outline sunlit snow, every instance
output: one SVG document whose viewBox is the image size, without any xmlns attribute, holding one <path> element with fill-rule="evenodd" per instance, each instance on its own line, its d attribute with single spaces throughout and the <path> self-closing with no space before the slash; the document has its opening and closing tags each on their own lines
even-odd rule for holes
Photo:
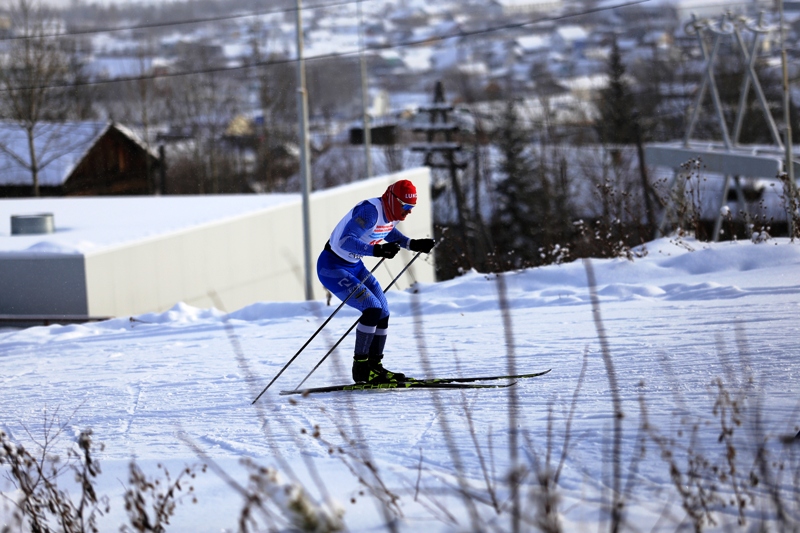
<svg viewBox="0 0 800 533">
<path fill-rule="evenodd" d="M 458 474 L 476 496 L 473 501 L 485 529 L 511 530 L 510 512 L 495 513 L 485 479 L 490 478 L 497 498 L 507 504 L 512 420 L 518 425 L 518 461 L 527 469 L 522 492 L 526 517 L 535 515 L 535 466 L 543 466 L 549 447 L 553 469 L 557 468 L 567 436 L 567 453 L 557 489 L 561 524 L 567 532 L 595 528 L 606 519 L 612 479 L 613 406 L 607 363 L 612 363 L 623 414 L 621 439 L 624 518 L 634 531 L 675 531 L 687 518 L 662 451 L 650 437 L 640 458 L 643 400 L 651 432 L 671 439 L 679 466 L 687 449 L 725 466 L 716 380 L 741 404 L 741 425 L 734 434 L 742 476 L 751 471 L 756 440 L 766 438 L 768 455 L 777 461 L 799 445 L 781 444 L 779 437 L 793 437 L 800 427 L 800 347 L 800 244 L 784 239 L 709 244 L 689 239 L 660 239 L 636 251 L 642 257 L 596 260 L 590 263 L 597 280 L 595 312 L 584 261 L 508 273 L 502 277 L 472 272 L 456 279 L 388 293 L 392 313 L 385 365 L 417 377 L 487 375 L 553 369 L 547 376 L 520 381 L 508 389 L 457 391 L 378 391 L 281 397 L 279 390 L 293 390 L 358 316 L 345 307 L 254 406 L 250 403 L 334 310 L 323 302 L 260 303 L 228 313 L 178 304 L 167 312 L 83 324 L 0 331 L 2 430 L 24 443 L 36 436 L 46 415 L 57 414 L 69 426 L 58 445 L 66 449 L 81 429 L 89 427 L 106 448 L 98 454 L 103 470 L 98 489 L 111 497 L 111 513 L 101 518 L 102 531 L 117 530 L 126 520 L 121 496 L 131 458 L 154 476 L 159 461 L 175 473 L 185 465 L 209 461 L 245 484 L 241 458 L 279 469 L 283 479 L 300 481 L 318 502 L 336 502 L 350 531 L 384 530 L 386 516 L 341 457 L 369 457 L 387 488 L 399 497 L 395 513 L 400 531 L 472 530 L 469 508 L 457 494 Z M 179 505 L 167 531 L 235 531 L 243 499 L 211 470 L 194 481 L 199 503 Z M 310 386 L 349 382 L 352 342 L 350 337 L 306 382 Z M 718 530 L 738 522 L 737 508 L 721 504 L 733 495 L 731 486 L 717 481 L 718 503 L 711 503 Z M 750 525 L 770 516 L 770 505 L 749 502 L 743 514 Z M 348 464 L 374 485 L 372 475 L 356 461 Z M 609 358 L 604 359 L 598 329 L 605 331 Z M 761 502 L 761 487 L 740 488 Z M 783 486 L 792 494 L 790 473 Z"/>
</svg>

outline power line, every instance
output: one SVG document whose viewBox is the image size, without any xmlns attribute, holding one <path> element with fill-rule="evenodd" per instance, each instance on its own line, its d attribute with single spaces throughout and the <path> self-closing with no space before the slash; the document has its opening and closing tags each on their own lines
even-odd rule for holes
<svg viewBox="0 0 800 533">
<path fill-rule="evenodd" d="M 1 37 L 0 41 L 10 41 L 32 39 L 36 38 L 67 37 L 105 33 L 110 33 L 133 30 L 154 29 L 175 26 L 200 24 L 212 22 L 216 22 L 276 14 L 283 14 L 297 11 L 297 7 L 292 7 L 253 12 L 175 21 L 124 26 L 69 31 L 57 33 L 48 33 L 31 36 L 17 36 Z M 331 7 L 340 7 L 359 3 L 360 0 L 344 0 L 340 2 L 305 6 L 303 10 L 323 9 Z"/>
<path fill-rule="evenodd" d="M 12 36 L 0 37 L 0 41 L 10 41 L 49 37 L 66 37 L 137 30 L 161 28 L 175 26 L 201 24 L 211 22 L 216 22 L 269 15 L 295 12 L 298 7 L 292 7 L 244 13 L 173 21 L 157 23 L 139 24 L 128 26 L 104 27 L 82 30 L 76 30 L 57 33 L 47 33 L 34 36 Z M 327 4 L 309 5 L 303 6 L 304 10 L 325 9 L 331 7 L 338 7 L 357 4 L 361 1 L 369 0 L 346 0 Z M 750 1 L 727 2 L 724 7 L 741 6 L 751 6 L 755 3 Z M 693 4 L 692 8 L 720 7 L 720 3 L 710 3 L 708 4 Z M 756 5 L 761 4 L 768 4 L 769 0 L 755 0 Z"/>
<path fill-rule="evenodd" d="M 521 28 L 546 22 L 554 22 L 648 3 L 653 0 L 633 0 L 620 4 L 589 9 L 581 12 L 555 16 L 548 16 L 515 23 L 511 23 L 474 30 L 466 31 L 460 31 L 451 34 L 427 37 L 395 44 L 377 45 L 366 47 L 364 51 L 378 51 L 410 47 L 422 44 L 428 44 L 458 38 L 462 39 L 501 31 Z M 0 92 L 70 88 L 149 80 L 225 72 L 233 72 L 261 67 L 268 67 L 296 63 L 295 58 L 265 60 L 243 65 L 220 67 L 169 73 L 122 77 L 111 80 L 100 80 L 14 88 L 0 90 Z M 359 50 L 322 54 L 305 58 L 306 61 L 313 61 L 346 57 L 358 54 Z"/>
</svg>

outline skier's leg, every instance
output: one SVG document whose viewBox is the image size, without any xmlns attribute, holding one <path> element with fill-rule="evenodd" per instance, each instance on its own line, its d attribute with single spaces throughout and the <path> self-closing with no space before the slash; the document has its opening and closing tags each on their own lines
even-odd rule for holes
<svg viewBox="0 0 800 533">
<path fill-rule="evenodd" d="M 353 264 L 343 265 L 332 261 L 328 263 L 320 261 L 318 265 L 318 276 L 322 284 L 342 301 L 347 300 L 348 305 L 362 312 L 361 316 L 356 327 L 356 337 L 354 349 L 354 360 L 352 372 L 354 381 L 360 382 L 384 380 L 388 377 L 385 372 L 375 373 L 370 371 L 372 367 L 369 356 L 371 347 L 378 324 L 384 316 L 388 319 L 388 311 L 383 294 L 377 281 L 361 262 Z M 377 290 L 378 294 L 373 293 L 372 290 Z M 354 290 L 355 294 L 348 298 Z"/>
<path fill-rule="evenodd" d="M 401 381 L 405 379 L 405 375 L 402 373 L 389 371 L 383 367 L 382 362 L 384 355 L 384 348 L 387 341 L 389 317 L 390 316 L 388 304 L 386 297 L 376 279 L 373 276 L 372 279 L 368 279 L 365 284 L 375 296 L 380 303 L 381 307 L 381 314 L 369 350 L 369 365 L 373 373 L 380 375 L 382 379 L 390 381 Z"/>
<path fill-rule="evenodd" d="M 379 358 L 383 355 L 388 333 L 388 327 L 389 317 L 387 316 L 380 319 L 377 325 L 373 339 L 369 349 L 369 354 L 370 358 Z"/>
<path fill-rule="evenodd" d="M 376 328 L 375 335 L 369 350 L 369 354 L 371 358 L 382 356 L 388 332 L 389 312 L 388 303 L 381 287 L 375 278 L 372 277 L 365 280 L 364 284 L 376 298 L 380 305 L 380 311 L 379 320 L 376 324 Z"/>
<path fill-rule="evenodd" d="M 390 381 L 402 381 L 406 379 L 405 374 L 398 372 L 390 371 L 382 365 L 382 360 L 384 356 L 384 347 L 386 342 L 388 330 L 388 316 L 379 322 L 372 340 L 369 353 L 368 363 L 372 373 L 378 374 L 382 379 Z"/>
<path fill-rule="evenodd" d="M 356 338 L 354 352 L 354 360 L 352 370 L 352 376 L 354 381 L 359 382 L 373 381 L 373 377 L 370 372 L 370 362 L 369 351 L 375 335 L 376 327 L 380 314 L 380 308 L 371 307 L 364 310 L 360 318 L 356 327 Z"/>
</svg>

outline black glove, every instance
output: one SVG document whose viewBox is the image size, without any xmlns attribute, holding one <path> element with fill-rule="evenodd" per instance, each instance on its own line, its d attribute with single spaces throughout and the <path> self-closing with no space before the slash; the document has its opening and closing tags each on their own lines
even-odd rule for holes
<svg viewBox="0 0 800 533">
<path fill-rule="evenodd" d="M 393 243 L 377 244 L 373 246 L 373 256 L 378 257 L 382 257 L 391 259 L 395 257 L 400 250 L 400 246 L 396 243 L 392 242 Z"/>
<path fill-rule="evenodd" d="M 424 239 L 414 239 L 410 240 L 409 245 L 409 250 L 416 252 L 430 253 L 433 248 L 435 244 L 435 240 L 428 238 Z"/>
</svg>

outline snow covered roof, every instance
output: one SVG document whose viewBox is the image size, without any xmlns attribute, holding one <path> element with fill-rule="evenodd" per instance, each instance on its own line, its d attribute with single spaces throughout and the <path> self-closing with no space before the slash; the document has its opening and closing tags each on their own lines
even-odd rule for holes
<svg viewBox="0 0 800 533">
<path fill-rule="evenodd" d="M 539 10 L 561 5 L 563 1 L 559 0 L 497 0 L 498 4 L 507 9 Z"/>
<path fill-rule="evenodd" d="M 458 65 L 458 69 L 460 73 L 471 75 L 480 76 L 484 76 L 488 75 L 489 71 L 487 65 L 483 62 L 476 61 L 478 62 L 470 62 Z"/>
<path fill-rule="evenodd" d="M 140 76 L 141 74 L 151 72 L 154 64 L 154 58 L 130 56 L 121 57 L 113 56 L 93 56 L 87 64 L 87 69 L 92 75 L 110 79 L 122 77 Z"/>
<path fill-rule="evenodd" d="M 187 230 L 195 227 L 243 216 L 298 200 L 298 194 L 271 194 L 267 195 L 162 196 L 43 198 L 7 199 L 0 202 L 0 254 L 8 252 L 83 253 L 94 252 L 155 237 Z M 12 215 L 38 214 L 52 212 L 56 230 L 53 234 L 11 236 L 10 219 Z"/>
<path fill-rule="evenodd" d="M 588 38 L 588 32 L 583 27 L 576 25 L 557 26 L 556 32 L 560 38 L 567 42 L 571 42 L 585 40 Z"/>
<path fill-rule="evenodd" d="M 132 38 L 128 36 L 123 37 L 113 33 L 98 33 L 90 37 L 92 49 L 97 52 L 104 53 L 124 52 L 128 50 L 135 49 L 138 43 Z"/>
<path fill-rule="evenodd" d="M 431 57 L 435 51 L 431 46 L 414 46 L 416 47 L 407 48 L 402 51 L 402 56 L 405 63 L 410 70 L 415 71 L 423 71 L 428 70 L 431 66 Z"/>
<path fill-rule="evenodd" d="M 608 74 L 595 74 L 593 75 L 580 76 L 576 77 L 559 79 L 559 83 L 574 92 L 596 91 L 606 87 L 608 84 Z"/>
<path fill-rule="evenodd" d="M 671 5 L 678 10 L 682 12 L 693 12 L 700 16 L 706 16 L 716 14 L 721 14 L 731 9 L 731 4 L 730 0 L 665 0 L 665 3 Z"/>
<path fill-rule="evenodd" d="M 535 35 L 530 35 L 517 38 L 516 40 L 520 47 L 526 52 L 542 50 L 551 45 L 549 36 Z"/>
<path fill-rule="evenodd" d="M 90 148 L 107 130 L 110 124 L 95 122 L 61 124 L 39 123 L 35 129 L 35 147 L 39 164 L 39 182 L 41 186 L 59 186 L 63 184 Z M 15 123 L 0 122 L 0 185 L 26 185 L 31 183 L 31 174 L 29 170 L 31 160 L 25 131 Z"/>
<path fill-rule="evenodd" d="M 349 53 L 358 51 L 359 47 L 358 37 L 358 33 L 339 33 L 333 32 L 327 29 L 321 29 L 308 32 L 308 36 L 304 44 L 306 57 L 324 56 L 335 50 L 339 53 Z"/>
<path fill-rule="evenodd" d="M 233 42 L 229 43 L 222 43 L 222 50 L 225 57 L 229 59 L 236 59 L 247 56 L 252 52 L 252 47 L 245 42 Z"/>
<path fill-rule="evenodd" d="M 107 122 L 82 122 L 48 123 L 43 122 L 36 125 L 34 132 L 34 142 L 39 168 L 39 186 L 60 186 L 64 183 L 94 144 L 112 127 L 124 134 L 144 149 L 144 145 L 135 133 L 124 126 Z M 16 123 L 0 121 L 0 185 L 31 185 L 31 174 L 29 169 L 31 162 L 27 136 L 24 130 Z M 157 157 L 156 153 L 151 150 L 151 156 Z"/>
</svg>

